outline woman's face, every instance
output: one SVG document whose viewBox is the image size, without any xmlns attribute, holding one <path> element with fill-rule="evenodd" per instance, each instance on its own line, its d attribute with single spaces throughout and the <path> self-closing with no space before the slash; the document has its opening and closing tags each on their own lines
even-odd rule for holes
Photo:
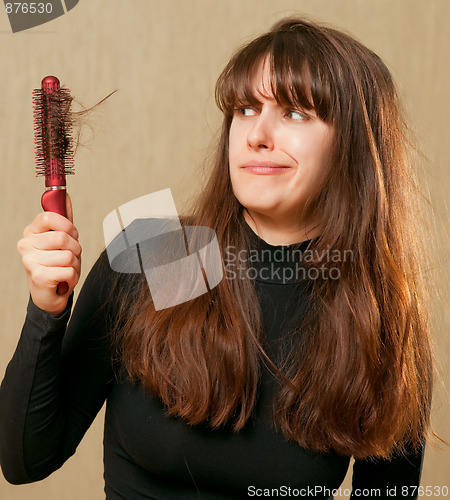
<svg viewBox="0 0 450 500">
<path fill-rule="evenodd" d="M 243 106 L 235 110 L 229 133 L 229 160 L 231 181 L 235 196 L 251 215 L 262 217 L 269 217 L 273 220 L 283 220 L 285 224 L 298 221 L 301 226 L 310 222 L 302 220 L 302 209 L 307 199 L 316 195 L 320 187 L 330 160 L 334 134 L 332 126 L 318 118 L 313 110 L 290 109 L 280 106 L 273 97 L 271 91 L 269 65 L 262 63 L 253 80 L 254 95 L 259 99 L 258 107 Z"/>
</svg>

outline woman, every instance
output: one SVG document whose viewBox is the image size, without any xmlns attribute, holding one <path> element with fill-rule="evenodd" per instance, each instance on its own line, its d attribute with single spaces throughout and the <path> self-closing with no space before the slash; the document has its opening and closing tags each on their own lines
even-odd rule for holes
<svg viewBox="0 0 450 500">
<path fill-rule="evenodd" d="M 177 498 L 217 499 L 256 496 L 278 496 L 290 488 L 294 495 L 330 498 L 346 474 L 350 457 L 354 456 L 353 496 L 361 496 L 361 489 L 378 498 L 416 495 L 428 427 L 432 382 L 432 364 L 411 204 L 414 194 L 404 126 L 391 76 L 379 57 L 346 34 L 299 19 L 284 20 L 237 52 L 220 75 L 215 94 L 224 119 L 215 165 L 209 181 L 185 225 L 206 226 L 215 230 L 223 258 L 224 279 L 207 293 L 177 306 L 156 311 L 143 274 L 113 273 L 104 252 L 87 277 L 66 330 L 74 289 L 80 273 L 80 246 L 74 224 L 55 214 L 38 214 L 18 245 L 28 276 L 31 297 L 22 336 L 1 387 L 1 463 L 6 478 L 15 484 L 40 480 L 56 470 L 71 456 L 105 400 L 105 491 L 108 499 Z M 55 286 L 63 280 L 70 284 L 67 296 L 57 296 Z"/>
</svg>

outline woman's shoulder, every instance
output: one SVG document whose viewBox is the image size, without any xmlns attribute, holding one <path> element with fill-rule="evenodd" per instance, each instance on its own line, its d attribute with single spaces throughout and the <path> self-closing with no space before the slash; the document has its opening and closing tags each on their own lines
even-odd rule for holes
<svg viewBox="0 0 450 500">
<path fill-rule="evenodd" d="M 164 217 L 166 218 L 152 218 L 136 219 L 110 239 L 100 257 L 102 265 L 108 264 L 111 272 L 125 274 L 142 274 L 144 262 L 149 260 L 156 266 L 159 260 L 163 260 L 168 248 L 174 251 L 174 241 L 182 241 L 185 249 L 182 227 L 190 223 L 183 219 Z"/>
<path fill-rule="evenodd" d="M 119 293 L 121 288 L 129 288 L 130 284 L 135 284 L 145 279 L 145 271 L 151 268 L 160 266 L 178 258 L 186 252 L 186 248 L 183 228 L 192 225 L 192 220 L 188 218 L 151 218 L 135 219 L 127 226 L 109 239 L 90 272 L 88 281 L 96 286 L 100 286 L 104 294 L 106 288 L 113 289 L 115 293 Z"/>
</svg>

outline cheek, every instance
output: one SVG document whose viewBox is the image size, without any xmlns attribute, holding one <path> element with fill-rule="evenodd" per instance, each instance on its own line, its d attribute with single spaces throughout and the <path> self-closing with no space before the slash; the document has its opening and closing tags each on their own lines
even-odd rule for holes
<svg viewBox="0 0 450 500">
<path fill-rule="evenodd" d="M 241 137 L 241 133 L 238 131 L 236 126 L 233 127 L 233 123 L 232 122 L 229 133 L 228 154 L 229 170 L 230 180 L 232 185 L 233 191 L 236 196 L 236 190 L 239 190 L 240 183 L 237 177 L 238 171 L 238 165 L 240 157 L 240 152 L 242 147 L 239 143 L 239 138 Z"/>
<path fill-rule="evenodd" d="M 318 172 L 319 171 L 323 171 L 329 164 L 331 156 L 332 138 L 328 132 L 329 131 L 320 131 L 323 133 L 309 134 L 305 134 L 300 140 L 297 138 L 292 141 L 292 148 L 291 150 L 299 162 L 299 165 L 305 169 Z"/>
<path fill-rule="evenodd" d="M 284 141 L 284 149 L 290 153 L 294 158 L 298 160 L 299 164 L 307 166 L 315 163 L 320 158 L 322 146 L 321 142 L 314 133 L 303 132 L 301 135 L 297 134 L 291 134 L 290 137 L 286 137 Z"/>
<path fill-rule="evenodd" d="M 247 136 L 244 127 L 238 122 L 232 121 L 229 132 L 229 145 L 228 143 L 230 164 L 231 164 L 232 159 L 235 159 L 237 155 L 243 151 L 247 144 L 246 139 Z"/>
<path fill-rule="evenodd" d="M 236 132 L 234 127 L 233 129 L 233 125 L 231 125 L 229 133 L 228 152 L 230 162 L 230 166 L 231 166 L 233 158 L 234 158 L 236 149 Z"/>
<path fill-rule="evenodd" d="M 331 152 L 328 144 L 322 142 L 318 142 L 316 151 L 309 151 L 309 160 L 305 162 L 305 178 L 308 184 L 310 192 L 316 195 L 322 188 L 328 176 L 330 170 L 331 160 Z"/>
</svg>

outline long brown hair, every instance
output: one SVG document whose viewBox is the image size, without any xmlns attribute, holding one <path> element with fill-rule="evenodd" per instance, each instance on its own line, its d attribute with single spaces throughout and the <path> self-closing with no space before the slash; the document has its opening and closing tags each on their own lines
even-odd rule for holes
<svg viewBox="0 0 450 500">
<path fill-rule="evenodd" d="M 221 248 L 249 248 L 241 206 L 233 194 L 228 169 L 228 134 L 235 105 L 255 101 L 250 78 L 263 59 L 271 64 L 273 95 L 281 105 L 314 110 L 319 118 L 333 125 L 336 136 L 332 163 L 320 192 L 304 209 L 320 217 L 321 235 L 313 241 L 311 266 L 331 265 L 318 257 L 331 248 L 335 252 L 351 252 L 352 259 L 331 263 L 339 268 L 339 280 L 314 279 L 311 290 L 314 307 L 308 309 L 299 326 L 293 331 L 282 364 L 276 367 L 264 352 L 261 312 L 252 280 L 224 279 L 205 295 L 168 309 L 155 311 L 144 277 L 124 277 L 116 293 L 118 311 L 113 337 L 120 362 L 128 377 L 159 398 L 169 414 L 180 417 L 191 425 L 205 423 L 214 429 L 227 424 L 237 432 L 246 425 L 254 409 L 262 364 L 267 365 L 279 379 L 279 389 L 273 402 L 273 423 L 287 438 L 308 449 L 320 452 L 331 450 L 358 458 L 373 456 L 389 458 L 394 453 L 419 448 L 428 433 L 433 372 L 422 265 L 413 204 L 418 196 L 409 149 L 408 135 L 391 75 L 380 58 L 353 38 L 337 30 L 299 19 L 285 19 L 238 51 L 229 62 L 217 81 L 216 101 L 225 116 L 212 172 L 186 223 L 214 228 Z"/>
</svg>

